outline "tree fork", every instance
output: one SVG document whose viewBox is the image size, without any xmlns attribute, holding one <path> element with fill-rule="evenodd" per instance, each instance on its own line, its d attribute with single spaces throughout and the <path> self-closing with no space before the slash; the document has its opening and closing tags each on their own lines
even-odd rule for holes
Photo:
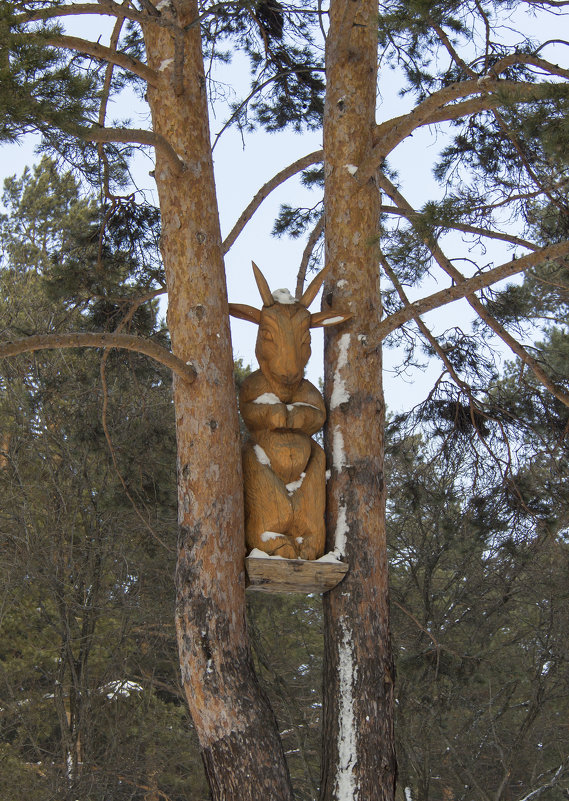
<svg viewBox="0 0 569 801">
<path fill-rule="evenodd" d="M 177 33 L 149 22 L 144 31 L 149 67 L 160 74 L 160 86 L 147 88 L 155 133 L 168 141 L 186 167 L 178 175 L 162 151 L 157 149 L 155 173 L 162 214 L 161 246 L 169 295 L 168 322 L 174 354 L 184 361 L 192 359 L 197 375 L 190 393 L 180 380 L 174 381 L 178 469 L 178 543 L 176 624 L 183 684 L 198 737 L 213 799 L 227 799 L 292 801 L 292 790 L 274 715 L 258 684 L 252 665 L 246 631 L 245 606 L 243 504 L 240 446 L 224 266 L 213 170 L 199 26 L 190 24 L 199 14 L 194 0 L 174 0 L 174 11 L 166 11 L 178 27 Z"/>
<path fill-rule="evenodd" d="M 328 484 L 327 515 L 328 548 L 338 547 L 351 567 L 344 581 L 324 597 L 325 639 L 323 754 L 321 801 L 393 801 L 396 769 L 393 736 L 393 666 L 390 643 L 383 467 L 383 433 L 385 417 L 381 370 L 381 349 L 365 355 L 365 344 L 382 316 L 379 289 L 379 254 L 376 247 L 379 222 L 379 194 L 372 178 L 359 187 L 354 174 L 374 146 L 377 51 L 377 5 L 375 0 L 335 0 L 330 6 L 330 27 L 327 40 L 327 91 L 324 120 L 326 261 L 331 264 L 331 276 L 323 292 L 323 308 L 349 309 L 355 317 L 346 326 L 325 332 L 325 391 L 330 411 L 325 435 L 331 478 Z"/>
</svg>

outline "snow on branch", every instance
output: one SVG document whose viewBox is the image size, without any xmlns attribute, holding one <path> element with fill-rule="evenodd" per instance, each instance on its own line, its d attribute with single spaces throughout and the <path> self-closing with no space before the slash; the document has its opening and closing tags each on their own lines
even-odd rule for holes
<svg viewBox="0 0 569 801">
<path fill-rule="evenodd" d="M 521 799 L 518 801 L 533 801 L 545 792 L 545 791 L 554 787 L 565 772 L 565 765 L 562 763 L 557 770 L 549 782 L 532 791 Z"/>
</svg>

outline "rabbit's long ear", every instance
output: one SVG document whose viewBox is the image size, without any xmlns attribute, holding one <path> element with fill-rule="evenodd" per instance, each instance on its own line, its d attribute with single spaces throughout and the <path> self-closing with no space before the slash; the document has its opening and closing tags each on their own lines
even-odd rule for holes
<svg viewBox="0 0 569 801">
<path fill-rule="evenodd" d="M 316 276 L 307 288 L 302 296 L 299 300 L 299 303 L 308 308 L 318 293 L 319 290 L 322 285 L 327 274 L 331 267 L 331 262 L 328 263 Z"/>
<path fill-rule="evenodd" d="M 229 312 L 231 316 L 238 318 L 243 319 L 258 325 L 261 319 L 261 311 L 251 306 L 244 304 L 229 303 Z"/>
<path fill-rule="evenodd" d="M 267 282 L 261 271 L 253 261 L 252 265 L 255 278 L 263 303 L 263 305 L 268 307 L 274 305 L 275 302 Z"/>
<path fill-rule="evenodd" d="M 310 328 L 321 327 L 325 327 L 340 324 L 352 318 L 354 314 L 348 313 L 344 313 L 336 311 L 323 311 L 311 314 L 310 323 Z"/>
</svg>

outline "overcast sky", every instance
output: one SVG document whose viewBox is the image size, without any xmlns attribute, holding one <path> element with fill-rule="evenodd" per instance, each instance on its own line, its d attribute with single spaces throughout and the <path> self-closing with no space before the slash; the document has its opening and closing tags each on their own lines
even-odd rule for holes
<svg viewBox="0 0 569 801">
<path fill-rule="evenodd" d="M 296 135 L 289 132 L 277 134 L 253 133 L 242 138 L 238 131 L 232 129 L 225 132 L 215 148 L 214 157 L 222 230 L 224 237 L 258 189 L 277 172 L 298 158 L 322 146 L 321 132 Z M 296 276 L 306 239 L 273 238 L 270 234 L 279 206 L 284 202 L 312 207 L 318 199 L 318 192 L 309 192 L 293 177 L 271 194 L 230 250 L 226 260 L 229 297 L 230 301 L 259 305 L 260 299 L 252 276 L 251 259 L 263 270 L 272 289 L 286 287 L 294 291 Z M 419 207 L 423 201 L 442 195 L 430 176 L 432 165 L 444 141 L 442 134 L 425 128 L 397 148 L 389 163 L 398 170 L 408 199 Z M 408 408 L 421 400 L 440 371 L 435 364 L 423 375 L 421 371 L 403 375 L 394 375 L 390 372 L 399 355 L 389 350 L 386 354 L 386 395 L 388 407 L 394 410 Z M 399 80 L 391 70 L 384 70 L 381 75 L 378 120 L 384 120 L 411 108 L 411 99 L 397 97 Z M 21 173 L 25 166 L 38 162 L 32 138 L 28 138 L 19 145 L 3 146 L 0 167 L 0 178 Z M 254 347 L 257 328 L 246 321 L 232 321 L 234 356 L 255 366 Z M 425 321 L 439 332 L 454 324 L 462 324 L 470 317 L 465 301 L 426 316 Z M 134 174 L 138 188 L 156 200 L 154 180 L 148 175 L 154 165 L 148 156 L 137 158 Z M 133 102 L 126 108 L 123 100 L 119 109 L 111 110 L 110 117 L 131 117 L 133 127 L 149 127 L 148 109 Z M 313 355 L 306 376 L 316 384 L 322 373 L 322 332 L 316 329 L 313 336 Z M 248 68 L 244 59 L 240 58 L 217 77 L 228 85 L 236 79 L 245 87 Z M 447 241 L 447 256 L 475 258 L 477 253 L 457 238 Z M 480 262 L 480 267 L 493 260 L 497 264 L 511 258 L 511 252 L 504 245 L 490 250 Z M 215 104 L 210 120 L 212 137 L 222 128 L 227 112 L 221 104 Z M 89 22 L 84 17 L 73 24 L 73 34 L 93 37 Z M 429 290 L 440 289 L 448 283 L 433 284 Z M 319 308 L 318 298 L 312 308 Z"/>
</svg>

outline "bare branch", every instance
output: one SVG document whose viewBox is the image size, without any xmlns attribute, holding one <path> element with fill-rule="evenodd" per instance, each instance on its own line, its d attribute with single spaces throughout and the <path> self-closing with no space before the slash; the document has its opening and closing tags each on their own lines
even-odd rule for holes
<svg viewBox="0 0 569 801">
<path fill-rule="evenodd" d="M 315 247 L 323 232 L 325 219 L 323 214 L 322 214 L 309 236 L 305 249 L 304 249 L 297 277 L 295 296 L 298 301 L 302 297 L 305 278 L 308 265 L 310 258 Z"/>
<path fill-rule="evenodd" d="M 168 367 L 187 383 L 192 383 L 195 379 L 197 374 L 195 368 L 185 363 L 169 351 L 153 342 L 134 335 L 103 333 L 86 333 L 42 334 L 36 335 L 13 341 L 0 343 L 0 359 L 28 352 L 50 349 L 81 347 L 110 348 L 119 348 L 137 352 L 148 356 Z"/>
<path fill-rule="evenodd" d="M 449 374 L 459 388 L 464 391 L 470 396 L 470 388 L 467 383 L 462 380 L 455 370 L 447 355 L 434 336 L 422 320 L 418 314 L 414 313 L 412 317 L 421 332 L 425 337 L 440 358 Z M 380 263 L 395 288 L 404 307 L 408 308 L 412 305 L 407 296 L 404 289 L 383 253 L 380 250 Z"/>
<path fill-rule="evenodd" d="M 37 9 L 32 12 L 15 15 L 13 19 L 14 24 L 23 24 L 67 16 L 91 15 L 104 16 L 112 16 L 118 18 L 126 18 L 143 24 L 147 24 L 155 19 L 149 20 L 148 16 L 140 13 L 131 7 L 110 2 L 106 3 L 79 3 L 67 5 L 59 5 L 41 9 Z"/>
<path fill-rule="evenodd" d="M 548 91 L 552 89 L 558 91 L 560 84 L 551 82 L 529 83 L 495 79 L 489 75 L 476 80 L 472 79 L 454 83 L 434 93 L 419 104 L 410 112 L 380 124 L 375 130 L 374 139 L 375 144 L 370 153 L 359 166 L 358 170 L 354 177 L 360 184 L 364 184 L 374 175 L 375 171 L 393 149 L 419 127 L 458 118 L 465 115 L 491 109 L 503 104 L 507 94 L 507 102 L 523 103 L 547 96 Z M 482 93 L 484 97 L 472 98 L 467 105 L 453 102 L 469 95 Z"/>
<path fill-rule="evenodd" d="M 492 269 L 481 272 L 468 279 L 461 278 L 459 282 L 445 289 L 413 302 L 408 306 L 393 313 L 380 322 L 376 330 L 378 335 L 375 343 L 369 346 L 371 350 L 378 346 L 387 335 L 406 322 L 413 319 L 415 315 L 421 315 L 459 299 L 465 298 L 469 299 L 473 293 L 504 279 L 520 273 L 543 262 L 564 258 L 569 255 L 569 241 L 565 241 L 541 249 L 525 256 L 512 260 Z M 569 398 L 562 401 L 569 406 Z"/>
<path fill-rule="evenodd" d="M 432 20 L 429 20 L 430 24 L 436 32 L 453 60 L 460 68 L 464 70 L 465 74 L 473 77 L 473 72 L 469 66 L 464 61 L 453 46 L 442 27 Z"/>
<path fill-rule="evenodd" d="M 518 53 L 514 53 L 501 59 L 493 65 L 490 71 L 491 74 L 498 74 L 504 71 L 509 66 L 519 63 L 528 64 L 536 67 L 551 75 L 555 75 L 569 79 L 569 70 L 532 54 Z"/>
<path fill-rule="evenodd" d="M 419 313 L 435 308 L 459 297 L 465 297 L 477 314 L 508 346 L 532 371 L 541 383 L 559 400 L 565 405 L 569 406 L 569 395 L 555 385 L 539 364 L 516 339 L 509 334 L 506 330 L 487 310 L 483 304 L 473 293 L 498 281 L 543 262 L 566 256 L 569 252 L 569 241 L 561 242 L 541 249 L 518 259 L 513 260 L 491 270 L 483 271 L 469 279 L 465 279 L 443 252 L 434 238 L 422 235 L 423 240 L 439 265 L 456 284 L 448 289 L 417 302 L 421 304 L 425 301 L 433 302 L 437 295 L 447 296 L 450 300 L 444 300 L 439 304 L 431 305 Z M 377 184 L 401 207 L 412 213 L 412 207 L 391 182 L 381 173 L 377 173 Z M 457 296 L 453 296 L 456 290 L 463 290 L 468 286 L 473 286 L 473 290 L 463 291 Z M 378 325 L 380 330 L 386 322 L 401 312 L 397 312 Z M 414 302 L 410 307 L 416 307 Z"/>
<path fill-rule="evenodd" d="M 176 175 L 180 175 L 184 169 L 184 164 L 168 141 L 162 136 L 151 131 L 140 129 L 118 128 L 103 128 L 99 129 L 95 127 L 87 130 L 83 129 L 80 134 L 83 139 L 87 141 L 98 142 L 111 142 L 134 143 L 145 145 L 152 146 L 163 153 L 170 163 Z"/>
<path fill-rule="evenodd" d="M 110 95 L 111 84 L 115 65 L 112 63 L 107 63 L 103 85 L 101 92 L 101 101 L 99 109 L 98 124 L 104 129 L 107 109 Z M 106 197 L 110 195 L 109 182 L 109 163 L 102 142 L 98 144 L 99 157 L 103 165 L 103 190 Z M 110 39 L 110 47 L 114 50 L 116 50 L 124 22 L 124 18 L 118 18 L 115 23 Z M 104 226 L 100 233 L 99 244 L 99 263 L 101 259 L 101 252 Z"/>
<path fill-rule="evenodd" d="M 526 3 L 531 6 L 533 5 L 538 6 L 542 6 L 561 7 L 569 5 L 569 0 L 526 0 Z"/>
<path fill-rule="evenodd" d="M 127 54 L 91 41 L 76 37 L 64 35 L 46 37 L 45 43 L 54 47 L 60 47 L 73 50 L 116 65 L 138 76 L 151 85 L 157 86 L 159 78 L 158 73 L 140 61 Z"/>
<path fill-rule="evenodd" d="M 556 771 L 551 780 L 523 797 L 520 801 L 532 801 L 542 795 L 545 791 L 554 787 L 565 772 L 565 765 L 562 763 Z"/>
<path fill-rule="evenodd" d="M 445 230 L 454 230 L 472 234 L 483 237 L 499 240 L 534 251 L 539 249 L 539 245 L 518 237 L 489 229 L 469 225 L 456 222 L 451 223 L 440 223 L 441 227 Z M 393 215 L 402 216 L 409 220 L 413 217 L 419 220 L 425 216 L 423 213 L 415 211 L 410 212 L 399 207 L 382 205 L 382 212 Z"/>
<path fill-rule="evenodd" d="M 262 203 L 270 193 L 286 180 L 311 165 L 323 161 L 323 150 L 318 150 L 305 156 L 283 169 L 267 182 L 256 194 L 243 212 L 222 244 L 222 251 L 225 255 L 232 246 L 247 223 Z"/>
</svg>

